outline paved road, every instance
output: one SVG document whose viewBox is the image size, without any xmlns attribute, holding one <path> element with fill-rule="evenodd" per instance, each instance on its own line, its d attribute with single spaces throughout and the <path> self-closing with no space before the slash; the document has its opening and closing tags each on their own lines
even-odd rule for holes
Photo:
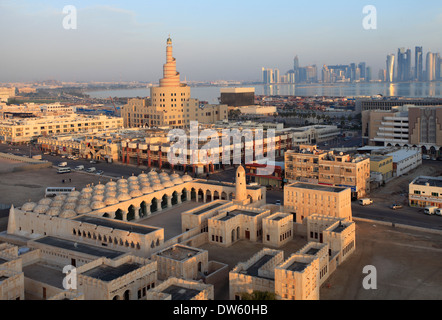
<svg viewBox="0 0 442 320">
<path fill-rule="evenodd" d="M 361 206 L 356 202 L 352 202 L 352 213 L 354 217 L 357 217 L 382 221 L 428 228 L 442 230 L 442 217 L 434 215 L 429 216 L 423 213 L 422 209 L 405 206 L 401 209 L 395 210 L 390 209 L 388 206 L 374 203 L 368 206 Z"/>
</svg>

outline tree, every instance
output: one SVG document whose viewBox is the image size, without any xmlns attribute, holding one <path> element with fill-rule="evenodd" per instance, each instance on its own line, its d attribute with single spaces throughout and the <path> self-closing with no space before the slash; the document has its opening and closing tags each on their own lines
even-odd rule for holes
<svg viewBox="0 0 442 320">
<path fill-rule="evenodd" d="M 276 297 L 277 297 L 276 293 L 272 292 L 265 291 L 259 291 L 255 290 L 251 293 L 249 293 L 245 292 L 240 294 L 242 300 L 277 300 Z"/>
</svg>

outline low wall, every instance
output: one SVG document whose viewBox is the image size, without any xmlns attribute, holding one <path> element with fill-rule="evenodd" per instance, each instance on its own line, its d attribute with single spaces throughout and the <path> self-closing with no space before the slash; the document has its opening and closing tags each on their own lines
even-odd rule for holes
<svg viewBox="0 0 442 320">
<path fill-rule="evenodd" d="M 359 218 L 353 217 L 354 222 L 359 221 L 373 223 L 392 227 L 405 229 L 417 231 L 422 232 L 437 234 L 442 235 L 442 230 L 420 227 L 401 224 L 390 222 L 374 220 L 362 218 Z"/>
<path fill-rule="evenodd" d="M 208 274 L 205 278 L 205 283 L 207 284 L 211 284 L 216 285 L 214 284 L 219 283 L 228 280 L 229 276 L 229 269 L 228 265 L 220 262 L 214 261 L 209 261 L 208 270 Z"/>
</svg>

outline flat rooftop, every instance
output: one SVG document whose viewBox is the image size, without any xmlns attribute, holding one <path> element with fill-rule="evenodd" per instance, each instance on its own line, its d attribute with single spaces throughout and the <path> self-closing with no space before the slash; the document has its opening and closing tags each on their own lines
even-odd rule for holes
<svg viewBox="0 0 442 320">
<path fill-rule="evenodd" d="M 266 254 L 265 255 L 261 257 L 258 261 L 251 265 L 246 271 L 248 275 L 257 277 L 258 275 L 258 270 L 275 256 L 267 254 Z"/>
<path fill-rule="evenodd" d="M 413 182 L 413 184 L 418 185 L 426 185 L 428 182 L 429 186 L 439 187 L 442 187 L 442 178 L 430 177 L 417 177 Z"/>
<path fill-rule="evenodd" d="M 62 271 L 62 267 L 58 268 L 52 267 L 39 262 L 23 267 L 23 272 L 25 277 L 34 280 L 45 283 L 57 288 L 64 290 L 63 285 L 63 280 L 66 275 Z"/>
<path fill-rule="evenodd" d="M 198 180 L 193 182 L 199 183 L 222 186 L 228 187 L 235 188 L 235 184 L 233 183 L 219 181 L 207 180 Z M 261 184 L 256 186 L 252 185 L 246 185 L 246 188 L 249 189 L 254 190 L 258 190 L 262 188 Z"/>
<path fill-rule="evenodd" d="M 143 265 L 136 263 L 126 263 L 116 267 L 104 265 L 99 266 L 82 273 L 84 275 L 107 282 L 109 282 L 118 278 L 141 267 Z"/>
<path fill-rule="evenodd" d="M 189 300 L 196 296 L 196 295 L 200 293 L 200 291 L 199 290 L 191 289 L 176 285 L 171 285 L 162 291 L 162 293 L 171 294 L 172 298 L 172 300 Z"/>
<path fill-rule="evenodd" d="M 289 265 L 286 269 L 295 272 L 302 272 L 309 264 L 310 263 L 305 263 L 297 261 L 295 261 Z"/>
<path fill-rule="evenodd" d="M 73 251 L 94 256 L 99 257 L 105 257 L 111 259 L 117 258 L 125 253 L 102 247 L 94 246 L 87 244 L 87 245 L 68 240 L 58 238 L 49 236 L 35 240 L 35 242 L 55 247 Z"/>
<path fill-rule="evenodd" d="M 73 220 L 92 224 L 100 226 L 107 227 L 118 230 L 122 230 L 130 232 L 137 233 L 145 235 L 157 230 L 159 229 L 146 226 L 135 224 L 126 223 L 118 220 L 112 220 L 104 218 L 98 218 L 96 217 L 84 215 L 73 219 Z"/>
<path fill-rule="evenodd" d="M 261 214 L 262 212 L 249 211 L 245 210 L 240 210 L 234 209 L 236 210 L 229 211 L 227 215 L 220 219 L 222 221 L 226 221 L 236 216 L 241 214 L 249 216 L 255 216 Z"/>
<path fill-rule="evenodd" d="M 218 202 L 218 203 L 213 204 L 209 206 L 203 208 L 199 210 L 192 213 L 192 214 L 197 215 L 203 214 L 204 213 L 208 211 L 216 208 L 221 206 L 225 204 L 225 203 Z"/>
<path fill-rule="evenodd" d="M 307 189 L 320 191 L 329 192 L 333 192 L 338 193 L 343 191 L 347 189 L 342 187 L 324 186 L 326 185 L 312 184 L 305 183 L 299 182 L 301 183 L 295 183 L 291 185 L 288 186 L 290 187 L 294 187 L 303 189 Z"/>
<path fill-rule="evenodd" d="M 157 255 L 160 256 L 169 258 L 175 260 L 179 261 L 183 261 L 196 255 L 200 253 L 198 250 L 177 245 L 165 250 L 158 253 Z"/>
<path fill-rule="evenodd" d="M 315 248 L 311 248 L 305 252 L 305 254 L 310 255 L 316 255 L 317 252 L 319 252 L 319 249 Z"/>
<path fill-rule="evenodd" d="M 332 230 L 332 232 L 339 233 L 340 233 L 347 228 L 347 226 L 343 224 L 340 224 Z"/>
</svg>

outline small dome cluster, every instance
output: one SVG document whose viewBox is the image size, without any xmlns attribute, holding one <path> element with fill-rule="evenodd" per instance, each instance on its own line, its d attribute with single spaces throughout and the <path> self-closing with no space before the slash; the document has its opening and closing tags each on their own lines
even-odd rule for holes
<svg viewBox="0 0 442 320">
<path fill-rule="evenodd" d="M 67 195 L 58 195 L 53 198 L 43 198 L 37 203 L 28 201 L 22 205 L 21 210 L 28 212 L 32 212 L 65 218 L 71 218 L 81 214 L 85 214 L 100 209 L 125 201 L 168 188 L 193 180 L 189 175 L 185 174 L 181 176 L 175 173 L 170 175 L 165 172 L 150 171 L 148 174 L 143 173 L 137 176 L 132 175 L 127 179 L 122 178 L 116 181 L 111 180 L 105 184 L 89 185 L 84 188 L 80 191 L 73 191 Z"/>
</svg>

